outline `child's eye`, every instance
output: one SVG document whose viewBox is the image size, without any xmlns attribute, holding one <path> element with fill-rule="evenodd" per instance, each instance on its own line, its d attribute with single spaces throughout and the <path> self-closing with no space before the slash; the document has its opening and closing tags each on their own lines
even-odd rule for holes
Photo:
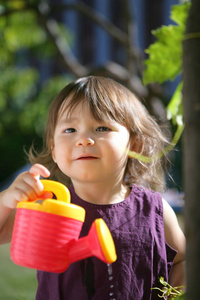
<svg viewBox="0 0 200 300">
<path fill-rule="evenodd" d="M 101 126 L 97 128 L 96 131 L 102 132 L 106 132 L 111 130 L 111 129 L 105 126 Z"/>
<path fill-rule="evenodd" d="M 71 133 L 76 132 L 76 129 L 72 128 L 68 128 L 63 132 L 67 133 Z"/>
</svg>

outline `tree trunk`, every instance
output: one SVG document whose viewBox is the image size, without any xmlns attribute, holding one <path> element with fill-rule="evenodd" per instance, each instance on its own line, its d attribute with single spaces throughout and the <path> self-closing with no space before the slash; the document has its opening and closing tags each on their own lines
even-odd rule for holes
<svg viewBox="0 0 200 300">
<path fill-rule="evenodd" d="M 186 261 L 187 289 L 187 299 L 192 300 L 200 300 L 199 284 L 200 282 L 199 276 L 200 278 L 200 174 L 199 176 L 200 168 L 200 23 L 199 19 L 200 15 L 200 0 L 193 0 L 186 26 L 186 35 L 185 40 L 183 43 L 183 78 L 184 82 L 183 93 L 184 115 L 185 121 L 184 144 L 184 178 L 185 200 L 185 230 L 187 241 Z"/>
</svg>

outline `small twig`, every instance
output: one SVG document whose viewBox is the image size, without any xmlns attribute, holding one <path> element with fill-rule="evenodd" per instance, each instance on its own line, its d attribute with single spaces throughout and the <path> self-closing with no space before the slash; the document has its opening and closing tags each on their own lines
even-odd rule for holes
<svg viewBox="0 0 200 300">
<path fill-rule="evenodd" d="M 191 33 L 186 33 L 183 37 L 183 42 L 189 40 L 189 39 L 193 39 L 200 38 L 200 32 L 193 32 Z"/>
<path fill-rule="evenodd" d="M 152 288 L 152 290 L 157 290 L 163 294 L 157 296 L 160 298 L 166 299 L 166 297 L 169 297 L 169 299 L 175 299 L 180 296 L 185 294 L 184 293 L 181 289 L 185 287 L 183 286 L 172 287 L 169 283 L 165 281 L 163 277 L 159 277 L 159 281 L 163 286 L 163 288 L 162 289 L 157 287 Z"/>
<path fill-rule="evenodd" d="M 151 162 L 161 158 L 161 157 L 165 155 L 173 149 L 176 145 L 180 138 L 184 128 L 184 125 L 178 125 L 176 132 L 173 138 L 171 143 L 166 147 L 164 148 L 163 152 L 160 152 L 155 155 L 150 157 L 146 156 L 145 156 L 134 151 L 127 151 L 128 155 L 133 158 L 137 159 L 145 163 L 151 163 Z"/>
</svg>

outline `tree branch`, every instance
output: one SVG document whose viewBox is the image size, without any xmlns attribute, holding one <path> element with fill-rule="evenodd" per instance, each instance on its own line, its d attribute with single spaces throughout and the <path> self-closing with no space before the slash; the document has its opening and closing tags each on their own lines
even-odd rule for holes
<svg viewBox="0 0 200 300">
<path fill-rule="evenodd" d="M 40 22 L 50 39 L 52 43 L 56 48 L 60 59 L 63 64 L 67 70 L 68 70 L 74 75 L 77 77 L 81 77 L 86 76 L 89 71 L 87 68 L 80 64 L 73 54 L 67 42 L 60 34 L 59 26 L 55 20 L 46 17 L 41 8 L 39 8 L 38 11 L 38 18 Z"/>
<path fill-rule="evenodd" d="M 77 3 L 63 4 L 59 4 L 59 3 L 51 5 L 51 11 L 60 10 L 74 10 L 79 12 L 85 15 L 86 16 L 95 23 L 99 25 L 101 27 L 114 38 L 120 43 L 126 47 L 126 49 L 128 45 L 130 48 L 130 54 L 132 58 L 136 58 L 137 54 L 135 50 L 130 45 L 129 36 L 128 38 L 127 34 L 122 31 L 117 27 L 114 25 L 103 16 L 98 13 L 93 9 L 89 6 L 81 2 L 75 2 Z"/>
</svg>

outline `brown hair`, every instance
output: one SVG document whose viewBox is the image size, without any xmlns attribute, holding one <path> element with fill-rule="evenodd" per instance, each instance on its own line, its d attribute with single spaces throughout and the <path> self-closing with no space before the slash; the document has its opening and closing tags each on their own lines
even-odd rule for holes
<svg viewBox="0 0 200 300">
<path fill-rule="evenodd" d="M 153 157 L 163 152 L 167 141 L 160 128 L 153 118 L 149 114 L 144 105 L 137 99 L 135 95 L 122 85 L 109 78 L 90 76 L 89 77 L 81 78 L 66 85 L 54 99 L 51 105 L 47 121 L 47 125 L 44 134 L 44 141 L 43 150 L 39 153 L 35 152 L 34 147 L 30 148 L 29 157 L 31 163 L 40 163 L 46 166 L 51 172 L 51 178 L 58 180 L 67 185 L 70 183 L 70 179 L 61 172 L 52 158 L 51 148 L 53 142 L 54 134 L 58 118 L 66 108 L 70 112 L 80 103 L 88 103 L 92 114 L 94 118 L 100 121 L 110 119 L 114 120 L 127 128 L 130 133 L 131 141 L 135 142 L 137 149 L 141 154 L 149 157 Z M 145 163 L 137 159 L 129 158 L 127 164 L 124 176 L 124 181 L 127 186 L 137 184 L 150 187 L 150 188 L 157 189 L 156 187 L 164 183 L 161 176 L 161 171 L 163 167 L 162 159 L 152 160 L 151 162 Z"/>
</svg>

